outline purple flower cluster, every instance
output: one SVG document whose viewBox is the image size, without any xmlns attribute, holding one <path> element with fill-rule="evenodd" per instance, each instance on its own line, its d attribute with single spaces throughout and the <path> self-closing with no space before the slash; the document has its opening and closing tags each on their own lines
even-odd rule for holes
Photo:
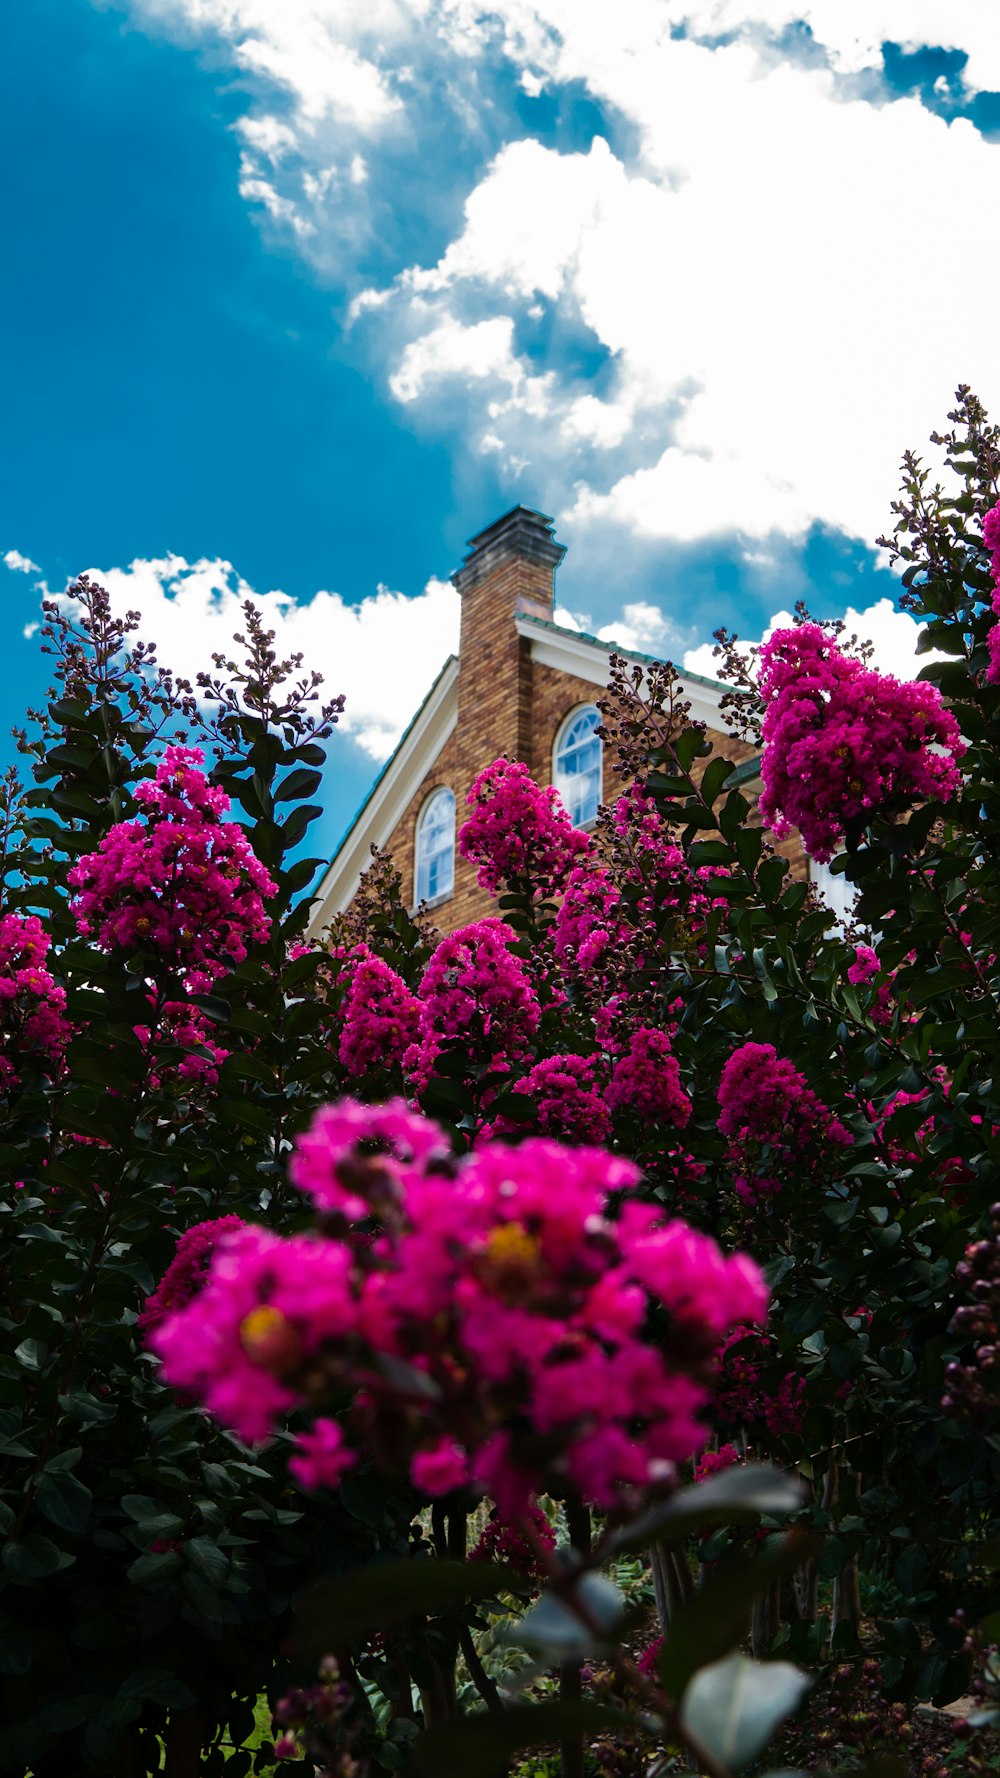
<svg viewBox="0 0 1000 1778">
<path fill-rule="evenodd" d="M 153 779 L 139 785 L 135 793 L 146 819 L 117 824 L 105 835 L 96 851 L 82 857 L 67 875 L 77 893 L 71 905 L 80 933 L 109 952 L 154 952 L 167 969 L 183 976 L 193 991 L 203 991 L 247 955 L 248 945 L 266 942 L 271 927 L 263 904 L 278 890 L 237 825 L 222 821 L 230 805 L 227 795 L 207 781 L 200 750 L 170 745 Z"/>
<path fill-rule="evenodd" d="M 822 862 L 833 856 L 849 824 L 869 821 L 880 810 L 900 810 L 920 798 L 949 800 L 962 783 L 958 763 L 966 749 L 954 716 L 945 708 L 937 687 L 879 674 L 840 649 L 833 637 L 818 624 L 807 623 L 777 631 L 760 649 L 760 691 L 764 704 L 761 817 L 780 838 L 799 828 L 808 853 Z"/>
</svg>

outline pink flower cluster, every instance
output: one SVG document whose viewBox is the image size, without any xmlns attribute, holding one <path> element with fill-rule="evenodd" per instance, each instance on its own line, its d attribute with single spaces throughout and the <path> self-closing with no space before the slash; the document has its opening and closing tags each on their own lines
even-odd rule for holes
<svg viewBox="0 0 1000 1778">
<path fill-rule="evenodd" d="M 142 1044 L 153 1051 L 153 1065 L 149 1079 L 153 1089 L 173 1087 L 179 1090 L 213 1092 L 217 1086 L 219 1068 L 231 1052 L 213 1042 L 211 1022 L 201 1009 L 187 1002 L 167 1000 L 162 1007 L 156 1030 L 143 1026 L 134 1027 L 135 1033 Z M 164 1052 L 175 1047 L 185 1052 L 180 1059 L 166 1059 Z"/>
<path fill-rule="evenodd" d="M 210 783 L 200 767 L 204 759 L 200 750 L 170 745 L 152 780 L 138 785 L 135 795 L 147 819 L 116 824 L 103 838 L 96 852 L 83 856 L 68 874 L 69 885 L 78 891 L 71 905 L 80 932 L 108 951 L 157 953 L 165 968 L 183 975 L 192 990 L 201 991 L 246 957 L 248 945 L 266 942 L 271 927 L 263 904 L 278 890 L 237 825 L 222 820 L 230 805 L 228 796 Z"/>
<path fill-rule="evenodd" d="M 610 1112 L 600 1090 L 597 1058 L 566 1054 L 559 1054 L 542 1059 L 512 1087 L 515 1095 L 532 1098 L 536 1102 L 537 1127 L 542 1133 L 569 1142 L 598 1145 L 609 1141 L 612 1133 Z M 481 1139 L 517 1133 L 520 1126 L 510 1117 L 500 1116 L 482 1130 Z"/>
<path fill-rule="evenodd" d="M 803 1428 L 807 1404 L 805 1379 L 793 1371 L 784 1373 L 775 1389 L 764 1373 L 773 1369 L 777 1351 L 776 1343 L 757 1328 L 744 1326 L 734 1328 L 722 1344 L 720 1373 L 715 1395 L 716 1409 L 727 1424 L 743 1426 L 751 1431 L 765 1429 L 778 1439 L 798 1436 Z"/>
<path fill-rule="evenodd" d="M 586 977 L 600 970 L 607 954 L 614 951 L 628 933 L 623 916 L 621 896 L 607 869 L 578 864 L 570 873 L 556 918 L 553 937 L 556 957 L 566 972 Z"/>
<path fill-rule="evenodd" d="M 188 1305 L 203 1287 L 215 1249 L 223 1237 L 245 1226 L 242 1218 L 233 1214 L 194 1225 L 180 1236 L 175 1255 L 156 1289 L 147 1299 L 136 1323 L 146 1338 L 168 1317 Z"/>
<path fill-rule="evenodd" d="M 924 682 L 904 682 L 878 673 L 844 652 L 819 624 L 807 623 L 778 631 L 761 647 L 759 687 L 764 704 L 761 817 L 780 838 L 798 827 L 808 852 L 820 862 L 831 858 L 848 825 L 867 822 L 880 810 L 899 810 L 919 798 L 950 800 L 962 783 L 958 763 L 966 750 L 956 720 L 944 706 L 938 689 Z"/>
<path fill-rule="evenodd" d="M 497 894 L 506 885 L 529 880 L 536 895 L 551 895 L 561 890 L 575 861 L 590 848 L 587 835 L 574 828 L 556 789 L 539 787 L 524 764 L 500 757 L 478 775 L 466 799 L 473 812 L 458 833 L 458 852 L 478 867 L 478 883 L 490 893 Z"/>
<path fill-rule="evenodd" d="M 806 1155 L 812 1166 L 828 1171 L 833 1151 L 852 1145 L 853 1137 L 809 1087 L 805 1077 L 771 1045 L 747 1042 L 731 1054 L 723 1069 L 718 1088 L 719 1130 L 729 1141 L 729 1158 L 735 1172 L 735 1190 L 742 1201 L 751 1208 L 776 1195 L 788 1178 L 800 1171 Z"/>
<path fill-rule="evenodd" d="M 875 952 L 870 946 L 860 944 L 855 947 L 855 962 L 848 967 L 847 974 L 848 981 L 854 986 L 874 988 L 869 1003 L 869 1015 L 876 1025 L 887 1025 L 892 1022 L 894 1009 L 892 988 L 895 972 L 887 972 L 883 974 L 881 964 Z"/>
<path fill-rule="evenodd" d="M 983 536 L 985 547 L 991 551 L 991 572 L 994 583 L 992 606 L 994 615 L 1000 620 L 1000 504 L 996 504 L 983 518 Z M 991 683 L 1000 682 L 1000 621 L 988 633 L 989 662 L 986 674 L 987 681 Z"/>
<path fill-rule="evenodd" d="M 527 1054 L 527 1041 L 538 1027 L 541 1006 L 521 961 L 509 950 L 516 935 L 501 919 L 494 917 L 458 929 L 440 942 L 427 965 L 419 986 L 420 1007 L 417 1040 L 404 1057 L 404 1067 L 419 1091 L 433 1077 L 441 1052 L 458 1045 L 471 1064 L 503 1068 Z"/>
<path fill-rule="evenodd" d="M 571 1486 L 602 1508 L 637 1499 L 702 1444 L 714 1354 L 732 1325 L 764 1317 L 768 1293 L 756 1265 L 744 1255 L 725 1257 L 711 1239 L 632 1200 L 614 1221 L 607 1220 L 608 1198 L 637 1183 L 637 1169 L 597 1148 L 569 1148 L 535 1137 L 512 1149 L 493 1141 L 460 1161 L 447 1159 L 444 1134 L 398 1101 L 371 1110 L 346 1101 L 322 1113 L 299 1151 L 293 1176 L 326 1214 L 324 1236 L 280 1238 L 253 1227 L 234 1232 L 219 1245 L 204 1289 L 152 1333 L 168 1382 L 198 1395 L 212 1412 L 247 1440 L 261 1439 L 292 1407 L 341 1408 L 341 1419 L 320 1418 L 300 1442 L 299 1477 L 309 1485 L 329 1484 L 363 1450 L 389 1469 L 407 1468 L 414 1485 L 436 1495 L 471 1486 L 492 1496 L 504 1521 L 517 1523 L 533 1494 Z M 646 1339 L 647 1317 L 655 1305 L 663 1329 L 655 1346 Z M 373 1233 L 360 1240 L 349 1220 L 357 1210 Z"/>
<path fill-rule="evenodd" d="M 679 1065 L 671 1050 L 669 1037 L 661 1031 L 642 1026 L 631 1034 L 627 1051 L 615 1062 L 606 1096 L 608 1104 L 613 1111 L 625 1111 L 646 1121 L 674 1123 L 679 1129 L 685 1127 L 691 1115 L 692 1103 L 681 1087 Z"/>
<path fill-rule="evenodd" d="M 550 1552 L 556 1548 L 556 1534 L 546 1515 L 536 1503 L 528 1502 L 521 1519 L 531 1530 L 533 1542 L 529 1543 L 521 1531 L 493 1515 L 487 1523 L 468 1557 L 471 1562 L 499 1563 L 509 1567 L 528 1581 L 541 1582 L 547 1575 L 538 1547 Z"/>
<path fill-rule="evenodd" d="M 695 1464 L 694 1473 L 694 1482 L 701 1482 L 742 1462 L 741 1454 L 733 1444 L 725 1443 L 717 1451 L 704 1451 Z"/>
<path fill-rule="evenodd" d="M 376 1068 L 389 1068 L 399 1063 L 418 1037 L 420 1005 L 397 972 L 363 945 L 359 945 L 347 961 L 346 971 L 348 983 L 344 997 L 339 1045 L 339 1058 L 349 1077 L 355 1080 Z"/>
<path fill-rule="evenodd" d="M 44 965 L 51 942 L 38 917 L 11 913 L 0 917 L 0 1094 L 15 1088 L 20 1080 L 19 1066 L 29 1057 L 52 1068 L 58 1065 L 73 1032 L 65 1016 L 66 996 Z"/>
</svg>

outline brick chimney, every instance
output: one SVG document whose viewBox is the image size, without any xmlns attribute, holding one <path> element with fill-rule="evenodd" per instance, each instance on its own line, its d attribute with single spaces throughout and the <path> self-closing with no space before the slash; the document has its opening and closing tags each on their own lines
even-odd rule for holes
<svg viewBox="0 0 1000 1778">
<path fill-rule="evenodd" d="M 516 633 L 514 619 L 518 613 L 553 619 L 555 572 L 566 552 L 553 538 L 553 521 L 545 515 L 519 505 L 470 540 L 469 551 L 452 581 L 462 599 L 458 722 L 462 751 L 475 770 L 501 754 L 526 759 L 531 745 L 530 708 L 531 684 L 528 646 Z"/>
</svg>

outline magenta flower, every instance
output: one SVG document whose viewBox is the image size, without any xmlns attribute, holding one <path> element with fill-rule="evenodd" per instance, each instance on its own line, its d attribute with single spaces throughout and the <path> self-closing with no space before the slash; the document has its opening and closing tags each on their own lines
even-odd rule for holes
<svg viewBox="0 0 1000 1778">
<path fill-rule="evenodd" d="M 681 1088 L 679 1066 L 671 1050 L 669 1039 L 665 1033 L 641 1025 L 630 1037 L 628 1051 L 615 1063 L 606 1097 L 611 1110 L 626 1110 L 641 1119 L 669 1123 L 683 1129 L 691 1117 L 692 1103 Z"/>
<path fill-rule="evenodd" d="M 289 1459 L 288 1468 L 300 1485 L 308 1491 L 337 1488 L 344 1474 L 357 1462 L 357 1455 L 346 1443 L 341 1428 L 336 1422 L 321 1417 L 316 1419 L 311 1429 L 298 1435 L 295 1442 L 297 1454 Z"/>
<path fill-rule="evenodd" d="M 800 1175 L 804 1155 L 819 1173 L 828 1172 L 837 1152 L 853 1144 L 853 1136 L 809 1087 L 805 1077 L 771 1045 L 747 1042 L 734 1051 L 724 1066 L 718 1089 L 719 1130 L 729 1141 L 729 1157 L 739 1198 L 751 1207 L 777 1195 L 787 1177 Z"/>
<path fill-rule="evenodd" d="M 417 1037 L 420 1004 L 395 970 L 363 946 L 359 946 L 345 965 L 348 983 L 343 1002 L 339 1057 L 350 1078 L 358 1078 L 377 1068 L 390 1068 L 399 1063 Z"/>
<path fill-rule="evenodd" d="M 51 943 L 38 917 L 11 913 L 0 917 L 0 1095 L 18 1086 L 21 1066 L 28 1060 L 45 1065 L 50 1074 L 58 1068 L 73 1031 L 65 1015 L 66 994 L 43 965 Z"/>
<path fill-rule="evenodd" d="M 556 789 L 538 787 L 524 764 L 501 757 L 479 774 L 466 797 L 473 812 L 458 832 L 458 852 L 478 867 L 478 883 L 493 895 L 514 882 L 530 881 L 534 895 L 551 896 L 561 890 L 575 861 L 589 849 L 589 838 L 574 827 Z"/>
<path fill-rule="evenodd" d="M 956 720 L 944 706 L 938 689 L 924 682 L 905 682 L 880 674 L 842 652 L 833 637 L 818 624 L 808 623 L 777 631 L 760 649 L 760 690 L 764 705 L 761 817 L 780 838 L 799 828 L 807 851 L 819 861 L 828 860 L 840 844 L 848 824 L 869 822 L 879 811 L 898 812 L 922 798 L 949 800 L 961 786 L 958 762 L 966 750 Z"/>
<path fill-rule="evenodd" d="M 310 1486 L 329 1485 L 362 1450 L 432 1496 L 472 1484 L 491 1493 L 503 1520 L 517 1520 L 533 1493 L 570 1486 L 605 1509 L 639 1499 L 701 1445 L 708 1391 L 705 1368 L 733 1323 L 763 1317 L 768 1295 L 759 1271 L 745 1255 L 724 1256 L 714 1242 L 678 1221 L 662 1222 L 654 1208 L 627 1201 L 618 1221 L 608 1220 L 609 1199 L 637 1184 L 632 1164 L 596 1148 L 569 1148 L 537 1136 L 512 1149 L 495 1140 L 460 1161 L 449 1158 L 442 1133 L 401 1106 L 365 1107 L 346 1101 L 321 1113 L 294 1160 L 296 1180 L 326 1213 L 363 1214 L 375 1223 L 366 1240 L 328 1217 L 321 1237 L 280 1238 L 249 1228 L 223 1238 L 199 1295 L 156 1327 L 152 1340 L 169 1382 L 195 1393 L 215 1415 L 250 1441 L 266 1436 L 293 1406 L 321 1414 L 299 1442 L 294 1472 Z M 667 1338 L 653 1345 L 645 1334 L 653 1305 L 666 1317 Z M 323 1409 L 330 1402 L 351 1411 L 337 1423 Z"/>
<path fill-rule="evenodd" d="M 139 784 L 135 794 L 146 818 L 112 826 L 95 852 L 83 856 L 68 874 L 68 883 L 78 891 L 71 905 L 80 933 L 106 951 L 128 953 L 143 951 L 156 954 L 166 969 L 184 976 L 194 992 L 203 990 L 247 956 L 248 945 L 265 943 L 271 927 L 263 905 L 278 889 L 237 825 L 223 821 L 230 799 L 199 770 L 203 757 L 198 749 L 168 746 L 153 780 Z"/>
<path fill-rule="evenodd" d="M 490 918 L 459 929 L 440 941 L 420 980 L 420 1013 L 417 1040 L 404 1058 L 404 1067 L 420 1092 L 434 1075 L 438 1059 L 449 1046 L 456 1045 L 471 1064 L 503 1068 L 527 1055 L 527 1041 L 538 1027 L 541 1014 L 538 999 L 521 961 L 509 950 L 516 937 L 500 918 Z"/>
</svg>

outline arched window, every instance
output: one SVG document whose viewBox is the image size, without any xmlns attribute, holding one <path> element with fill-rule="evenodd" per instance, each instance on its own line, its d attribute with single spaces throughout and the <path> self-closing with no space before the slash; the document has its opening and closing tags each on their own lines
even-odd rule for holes
<svg viewBox="0 0 1000 1778">
<path fill-rule="evenodd" d="M 415 864 L 416 902 L 433 901 L 451 895 L 454 883 L 455 826 L 455 797 L 450 789 L 443 787 L 433 792 L 421 810 L 416 829 Z"/>
<path fill-rule="evenodd" d="M 557 736 L 554 754 L 553 780 L 576 828 L 585 826 L 595 819 L 602 796 L 602 746 L 595 732 L 601 717 L 596 707 L 589 705 L 574 711 L 565 721 Z"/>
</svg>

